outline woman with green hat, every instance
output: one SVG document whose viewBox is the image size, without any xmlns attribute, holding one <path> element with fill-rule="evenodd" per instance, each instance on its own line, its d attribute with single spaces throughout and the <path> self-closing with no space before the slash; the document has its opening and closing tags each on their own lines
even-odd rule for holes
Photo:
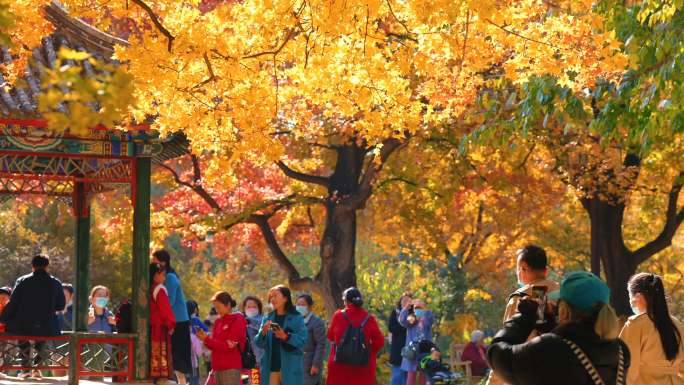
<svg viewBox="0 0 684 385">
<path fill-rule="evenodd" d="M 630 358 L 628 347 L 617 338 L 619 331 L 619 320 L 609 303 L 610 291 L 606 284 L 593 274 L 586 272 L 573 272 L 565 278 L 559 291 L 550 294 L 548 298 L 558 301 L 558 325 L 550 332 L 528 342 L 525 341 L 537 324 L 539 302 L 532 299 L 522 299 L 517 307 L 520 313 L 506 323 L 504 329 L 497 333 L 488 352 L 488 358 L 491 366 L 505 382 L 514 385 L 624 385 Z"/>
</svg>

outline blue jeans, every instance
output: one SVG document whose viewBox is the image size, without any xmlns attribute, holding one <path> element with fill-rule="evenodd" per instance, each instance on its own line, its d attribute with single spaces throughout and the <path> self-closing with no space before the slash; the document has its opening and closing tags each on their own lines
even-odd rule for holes
<svg viewBox="0 0 684 385">
<path fill-rule="evenodd" d="M 392 367 L 391 380 L 390 385 L 406 385 L 407 379 L 407 372 L 401 369 L 401 365 L 393 365 Z"/>
</svg>

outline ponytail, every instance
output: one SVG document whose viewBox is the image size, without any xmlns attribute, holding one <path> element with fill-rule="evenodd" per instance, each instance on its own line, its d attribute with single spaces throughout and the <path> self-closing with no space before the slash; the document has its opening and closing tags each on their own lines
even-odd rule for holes
<svg viewBox="0 0 684 385">
<path fill-rule="evenodd" d="M 569 308 L 571 321 L 578 323 L 590 330 L 593 329 L 598 336 L 603 340 L 613 340 L 618 338 L 620 330 L 620 323 L 615 311 L 611 305 L 601 302 L 596 303 L 590 310 L 581 310 L 568 304 L 563 302 Z"/>
<path fill-rule="evenodd" d="M 662 280 L 658 275 L 646 273 L 640 273 L 633 276 L 628 283 L 628 288 L 630 295 L 641 294 L 645 299 L 647 303 L 647 314 L 657 329 L 665 355 L 668 360 L 672 361 L 678 356 L 682 342 L 682 336 L 673 321 L 669 313 L 667 301 Z"/>
</svg>

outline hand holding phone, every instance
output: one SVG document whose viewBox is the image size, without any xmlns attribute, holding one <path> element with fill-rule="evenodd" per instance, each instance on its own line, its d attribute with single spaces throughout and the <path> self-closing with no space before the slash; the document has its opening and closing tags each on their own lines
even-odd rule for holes
<svg viewBox="0 0 684 385">
<path fill-rule="evenodd" d="M 548 287 L 539 285 L 533 285 L 531 289 L 532 289 L 532 297 L 535 301 L 539 303 L 539 306 L 537 310 L 538 314 L 537 320 L 536 324 L 544 324 L 546 321 L 547 297 Z"/>
</svg>

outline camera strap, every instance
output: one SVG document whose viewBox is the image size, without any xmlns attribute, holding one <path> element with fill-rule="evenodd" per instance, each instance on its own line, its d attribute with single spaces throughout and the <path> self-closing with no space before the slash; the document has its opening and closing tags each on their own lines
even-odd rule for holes
<svg viewBox="0 0 684 385">
<path fill-rule="evenodd" d="M 591 361 L 586 354 L 582 351 L 580 347 L 572 341 L 564 338 L 561 340 L 568 345 L 588 373 L 592 379 L 595 385 L 606 385 Z M 625 385 L 624 356 L 622 346 L 619 344 L 618 349 L 619 358 L 618 363 L 618 368 L 616 380 L 616 385 Z"/>
</svg>

